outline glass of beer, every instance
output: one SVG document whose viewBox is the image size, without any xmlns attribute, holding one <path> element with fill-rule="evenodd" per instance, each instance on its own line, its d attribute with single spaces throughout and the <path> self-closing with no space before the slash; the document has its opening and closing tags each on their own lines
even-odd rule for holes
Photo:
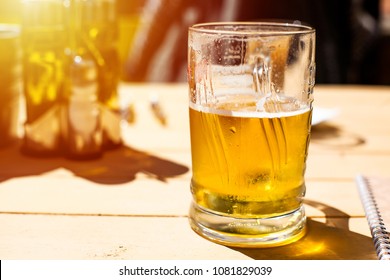
<svg viewBox="0 0 390 280">
<path fill-rule="evenodd" d="M 220 244 L 237 247 L 265 247 L 285 245 L 295 241 L 304 236 L 306 229 L 306 218 L 303 205 L 305 190 L 304 176 L 310 136 L 315 68 L 315 29 L 300 23 L 268 22 L 199 23 L 189 28 L 188 53 L 189 108 L 192 164 L 191 190 L 193 199 L 190 209 L 190 223 L 193 230 L 205 238 Z"/>
</svg>

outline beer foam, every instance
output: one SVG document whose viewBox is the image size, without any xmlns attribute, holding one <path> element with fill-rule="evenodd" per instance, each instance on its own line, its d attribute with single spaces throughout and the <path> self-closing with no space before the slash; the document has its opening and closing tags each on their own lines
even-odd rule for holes
<svg viewBox="0 0 390 280">
<path fill-rule="evenodd" d="M 244 111 L 244 109 L 239 111 L 231 110 L 220 109 L 213 107 L 208 106 L 204 106 L 190 102 L 190 108 L 197 111 L 207 113 L 220 115 L 225 116 L 237 117 L 246 118 L 277 118 L 294 116 L 306 113 L 306 112 L 310 111 L 310 107 L 306 106 L 297 110 L 290 111 L 270 112 L 251 110 Z"/>
</svg>

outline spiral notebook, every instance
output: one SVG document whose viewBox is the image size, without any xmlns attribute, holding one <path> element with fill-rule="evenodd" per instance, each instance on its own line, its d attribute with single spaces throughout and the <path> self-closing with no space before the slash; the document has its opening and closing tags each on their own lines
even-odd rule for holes
<svg viewBox="0 0 390 280">
<path fill-rule="evenodd" d="M 390 260 L 390 179 L 357 175 L 356 181 L 361 199 L 374 243 L 378 259 L 383 260 Z"/>
</svg>

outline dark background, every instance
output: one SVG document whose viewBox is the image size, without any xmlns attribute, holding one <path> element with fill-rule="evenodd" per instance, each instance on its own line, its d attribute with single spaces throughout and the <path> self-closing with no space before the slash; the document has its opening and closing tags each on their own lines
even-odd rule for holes
<svg viewBox="0 0 390 280">
<path fill-rule="evenodd" d="M 144 58 L 139 62 L 132 60 L 130 55 L 126 61 L 124 79 L 132 81 L 144 81 L 149 79 L 147 73 L 153 66 L 147 62 L 163 43 L 164 37 L 172 26 L 181 26 L 181 36 L 177 40 L 170 63 L 173 61 L 174 66 L 168 67 L 163 71 L 170 71 L 170 76 L 165 75 L 164 81 L 183 81 L 185 77 L 182 64 L 186 59 L 186 42 L 188 26 L 194 23 L 209 21 L 246 21 L 268 19 L 275 19 L 298 20 L 314 27 L 317 32 L 316 60 L 317 64 L 316 83 L 351 84 L 383 84 L 390 85 L 390 74 L 388 66 L 390 62 L 390 39 L 380 28 L 381 10 L 381 0 L 242 0 L 144 0 L 139 2 L 138 11 L 143 11 L 141 7 L 157 1 L 161 3 L 149 30 L 142 53 L 133 54 Z M 226 16 L 222 12 L 224 5 L 228 2 L 235 2 L 235 14 Z M 196 14 L 193 18 L 187 19 L 183 16 L 189 10 Z M 121 0 L 120 6 L 129 8 L 125 0 Z M 123 12 L 127 8 L 118 8 Z"/>
</svg>

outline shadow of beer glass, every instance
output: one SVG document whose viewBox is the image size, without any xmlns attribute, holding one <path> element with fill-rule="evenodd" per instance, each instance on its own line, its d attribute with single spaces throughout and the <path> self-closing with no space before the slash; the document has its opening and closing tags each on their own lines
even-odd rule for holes
<svg viewBox="0 0 390 280">
<path fill-rule="evenodd" d="M 294 243 L 280 247 L 256 249 L 248 248 L 231 248 L 254 259 L 283 260 L 361 260 L 377 259 L 373 243 L 371 237 L 356 233 L 349 230 L 348 222 L 350 217 L 342 211 L 318 202 L 309 200 L 305 200 L 305 204 L 312 206 L 324 212 L 326 221 L 323 223 L 308 217 L 307 226 L 307 233 L 303 238 Z"/>
</svg>

